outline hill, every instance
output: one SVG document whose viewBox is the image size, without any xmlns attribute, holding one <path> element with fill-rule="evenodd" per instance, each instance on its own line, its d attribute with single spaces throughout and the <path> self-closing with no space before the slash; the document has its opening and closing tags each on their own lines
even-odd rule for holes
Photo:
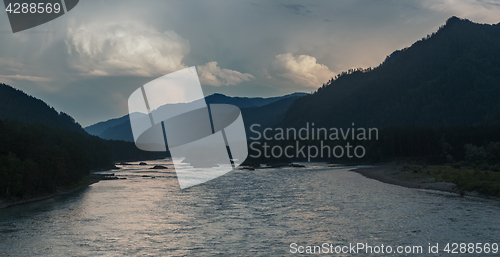
<svg viewBox="0 0 500 257">
<path fill-rule="evenodd" d="M 4 197 L 18 199 L 23 199 L 52 193 L 58 190 L 70 188 L 88 183 L 89 169 L 108 169 L 113 167 L 111 152 L 105 141 L 96 137 L 75 131 L 51 127 L 38 123 L 26 123 L 13 120 L 0 120 L 0 146 L 0 199 Z"/>
<path fill-rule="evenodd" d="M 167 152 L 147 152 L 137 149 L 134 143 L 119 141 L 109 141 L 87 134 L 73 118 L 50 107 L 43 101 L 5 84 L 0 84 L 0 148 L 0 198 L 24 199 L 42 195 L 50 194 L 58 190 L 64 190 L 88 183 L 89 170 L 110 169 L 114 167 L 113 161 L 121 161 L 163 158 L 167 156 Z"/>
<path fill-rule="evenodd" d="M 39 123 L 51 127 L 83 132 L 82 128 L 72 117 L 65 113 L 56 111 L 53 107 L 51 107 L 41 100 L 27 94 L 22 91 L 5 84 L 0 83 L 0 119 L 9 120 L 14 120 L 31 123 Z"/>
<path fill-rule="evenodd" d="M 500 123 L 500 57 L 500 24 L 492 25 L 474 23 L 468 20 L 451 17 L 437 32 L 418 41 L 408 48 L 394 52 L 379 66 L 373 69 L 356 69 L 345 72 L 330 81 L 313 94 L 300 98 L 290 106 L 281 124 L 285 126 L 301 127 L 307 122 L 315 122 L 316 126 L 333 127 L 351 126 L 353 122 L 358 126 L 385 128 L 389 126 L 441 126 L 491 124 Z"/>
<path fill-rule="evenodd" d="M 283 117 L 290 105 L 302 96 L 303 95 L 293 95 L 295 96 L 288 97 L 263 106 L 257 107 L 241 108 L 242 116 L 244 121 L 245 127 L 248 132 L 248 128 L 253 124 L 259 124 L 263 127 L 271 127 L 277 124 Z"/>
</svg>

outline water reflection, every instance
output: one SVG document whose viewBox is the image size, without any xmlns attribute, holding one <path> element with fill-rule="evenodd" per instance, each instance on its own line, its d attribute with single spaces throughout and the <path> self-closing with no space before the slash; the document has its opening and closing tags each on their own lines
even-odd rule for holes
<svg viewBox="0 0 500 257">
<path fill-rule="evenodd" d="M 465 198 L 445 193 L 416 190 L 380 183 L 344 169 L 328 169 L 322 166 L 244 171 L 234 171 L 207 183 L 180 191 L 171 163 L 156 161 L 144 166 L 135 165 L 125 166 L 115 174 L 128 179 L 102 181 L 78 193 L 41 202 L 13 207 L 0 210 L 0 255 L 15 256 L 44 255 L 48 256 L 133 255 L 164 255 L 173 256 L 222 254 L 231 256 L 238 255 L 275 256 L 289 253 L 291 242 L 304 245 L 312 245 L 324 243 L 343 244 L 360 242 L 373 244 L 410 245 L 443 242 L 490 242 L 498 240 L 500 224 L 499 216 L 500 206 L 498 202 L 472 198 Z M 150 170 L 156 164 L 168 166 L 168 170 Z"/>
</svg>

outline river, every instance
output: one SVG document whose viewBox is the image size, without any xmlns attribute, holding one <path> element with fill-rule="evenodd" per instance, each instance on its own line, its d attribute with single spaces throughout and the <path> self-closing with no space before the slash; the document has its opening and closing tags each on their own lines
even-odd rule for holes
<svg viewBox="0 0 500 257">
<path fill-rule="evenodd" d="M 304 168 L 259 169 L 253 171 L 243 170 L 234 171 L 201 185 L 180 191 L 172 165 L 164 161 L 147 161 L 148 165 L 129 165 L 113 173 L 127 179 L 101 181 L 75 193 L 47 200 L 0 209 L 0 256 L 210 256 L 214 255 L 233 256 L 283 256 L 297 250 L 297 246 L 313 246 L 327 243 L 336 246 L 365 243 L 371 246 L 390 245 L 395 252 L 397 246 L 422 246 L 425 254 L 390 254 L 394 256 L 427 256 L 428 246 L 439 243 L 440 253 L 431 256 L 451 256 L 442 251 L 447 243 L 500 243 L 500 203 L 496 201 L 454 195 L 447 193 L 411 189 L 379 182 L 350 171 L 346 168 L 334 169 L 322 164 L 309 164 Z M 152 166 L 158 164 L 168 166 L 168 170 L 151 170 Z M 358 254 L 349 253 L 335 256 L 354 256 Z M 480 256 L 496 256 L 492 253 Z"/>
</svg>

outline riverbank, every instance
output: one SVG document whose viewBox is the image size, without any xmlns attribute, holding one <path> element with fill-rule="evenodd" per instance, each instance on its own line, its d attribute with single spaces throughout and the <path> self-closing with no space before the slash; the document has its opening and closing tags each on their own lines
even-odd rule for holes
<svg viewBox="0 0 500 257">
<path fill-rule="evenodd" d="M 483 194 L 476 191 L 466 191 L 460 190 L 456 184 L 451 182 L 444 182 L 438 181 L 433 177 L 429 175 L 415 174 L 415 172 L 411 170 L 405 169 L 403 165 L 386 164 L 375 167 L 357 168 L 350 170 L 360 174 L 368 178 L 374 179 L 382 182 L 401 186 L 411 188 L 433 190 L 448 192 L 460 195 L 472 196 L 490 199 L 500 200 L 500 197 L 496 197 Z"/>
<path fill-rule="evenodd" d="M 16 205 L 34 202 L 49 199 L 54 197 L 66 195 L 83 189 L 91 185 L 100 181 L 99 179 L 90 179 L 89 182 L 83 185 L 68 190 L 62 191 L 57 191 L 53 193 L 41 196 L 26 199 L 12 200 L 4 199 L 0 199 L 0 209 L 5 208 Z"/>
</svg>

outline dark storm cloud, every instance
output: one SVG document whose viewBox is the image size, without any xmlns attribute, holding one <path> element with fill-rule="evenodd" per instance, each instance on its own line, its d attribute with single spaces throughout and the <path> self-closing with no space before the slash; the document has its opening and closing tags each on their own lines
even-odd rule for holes
<svg viewBox="0 0 500 257">
<path fill-rule="evenodd" d="M 10 30 L 6 13 L 0 11 L 0 81 L 10 84 L 44 100 L 59 110 L 66 111 L 85 126 L 106 119 L 127 114 L 127 98 L 134 89 L 155 78 L 183 67 L 197 66 L 203 72 L 202 81 L 205 94 L 216 92 L 242 96 L 273 96 L 297 91 L 310 92 L 321 85 L 327 77 L 349 68 L 376 66 L 393 51 L 410 45 L 415 41 L 433 32 L 453 15 L 479 22 L 497 23 L 499 7 L 495 1 L 437 0 L 420 0 L 404 1 L 394 0 L 296 1 L 168 1 L 96 0 L 83 1 L 68 14 L 35 28 L 14 34 Z"/>
</svg>

